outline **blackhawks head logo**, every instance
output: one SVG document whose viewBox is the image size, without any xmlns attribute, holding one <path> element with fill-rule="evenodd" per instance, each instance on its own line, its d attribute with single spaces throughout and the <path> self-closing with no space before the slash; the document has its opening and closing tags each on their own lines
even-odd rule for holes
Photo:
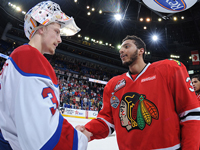
<svg viewBox="0 0 200 150">
<path fill-rule="evenodd" d="M 128 93 L 126 93 L 122 98 L 120 105 L 119 118 L 120 116 L 121 125 L 127 129 L 127 131 L 129 131 L 133 129 L 138 129 L 142 130 L 144 129 L 146 124 L 150 126 L 152 121 L 152 119 L 154 119 L 158 120 L 159 116 L 158 110 L 154 103 L 150 102 L 152 101 L 147 100 L 145 95 L 140 94 L 132 92 Z"/>
</svg>

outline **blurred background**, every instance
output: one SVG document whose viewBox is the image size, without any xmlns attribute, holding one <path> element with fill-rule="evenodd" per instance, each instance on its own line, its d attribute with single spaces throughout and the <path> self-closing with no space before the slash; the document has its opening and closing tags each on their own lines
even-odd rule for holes
<svg viewBox="0 0 200 150">
<path fill-rule="evenodd" d="M 121 65 L 119 53 L 121 42 L 127 35 L 136 35 L 143 39 L 147 46 L 145 62 L 153 62 L 165 59 L 175 59 L 182 62 L 186 67 L 190 76 L 200 73 L 199 57 L 200 41 L 200 0 L 185 0 L 186 4 L 183 6 L 187 6 L 188 2 L 195 1 L 195 4 L 190 8 L 183 11 L 159 12 L 154 9 L 148 7 L 144 0 L 58 0 L 54 0 L 68 16 L 73 16 L 77 25 L 82 30 L 77 34 L 70 37 L 62 37 L 63 42 L 57 47 L 55 56 L 45 55 L 54 68 L 59 81 L 61 96 L 61 107 L 75 108 L 91 110 L 92 109 L 97 111 L 101 109 L 102 103 L 102 95 L 104 87 L 108 80 L 114 76 L 124 73 L 129 69 Z M 28 42 L 23 30 L 24 16 L 29 9 L 42 0 L 0 0 L 0 54 L 10 55 L 15 48 L 23 44 Z M 165 0 L 170 4 L 185 1 L 175 0 Z M 6 59 L 0 57 L 0 71 Z M 158 0 L 151 0 L 152 3 L 159 2 L 165 2 Z"/>
</svg>

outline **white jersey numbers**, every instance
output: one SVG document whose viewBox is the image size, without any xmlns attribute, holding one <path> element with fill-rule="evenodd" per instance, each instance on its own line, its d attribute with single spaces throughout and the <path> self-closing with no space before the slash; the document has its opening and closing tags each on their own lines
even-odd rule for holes
<svg viewBox="0 0 200 150">
<path fill-rule="evenodd" d="M 194 92 L 194 89 L 191 81 L 189 77 L 187 77 L 186 81 L 188 84 L 188 81 L 191 87 L 189 87 L 189 90 L 192 92 Z"/>
</svg>

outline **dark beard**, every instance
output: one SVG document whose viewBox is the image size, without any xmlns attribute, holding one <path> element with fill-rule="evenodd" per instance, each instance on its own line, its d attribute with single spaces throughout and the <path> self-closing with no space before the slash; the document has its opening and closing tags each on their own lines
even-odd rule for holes
<svg viewBox="0 0 200 150">
<path fill-rule="evenodd" d="M 195 92 L 197 96 L 199 92 L 200 94 L 200 89 L 197 91 L 195 91 Z"/>
<path fill-rule="evenodd" d="M 130 59 L 132 59 L 130 61 L 126 62 L 123 63 L 124 66 L 128 67 L 136 61 L 138 57 L 138 50 L 136 50 L 133 55 L 132 55 Z"/>
</svg>

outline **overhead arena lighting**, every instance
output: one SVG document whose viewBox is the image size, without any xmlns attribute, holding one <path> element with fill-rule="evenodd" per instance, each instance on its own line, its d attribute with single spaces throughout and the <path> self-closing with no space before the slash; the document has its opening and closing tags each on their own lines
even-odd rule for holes
<svg viewBox="0 0 200 150">
<path fill-rule="evenodd" d="M 88 41 L 89 41 L 90 38 L 88 37 L 83 38 Z"/>
<path fill-rule="evenodd" d="M 27 13 L 25 11 L 21 11 L 23 12 L 21 13 L 25 15 Z"/>
<path fill-rule="evenodd" d="M 180 58 L 180 56 L 176 55 L 170 55 L 171 58 Z"/>
<path fill-rule="evenodd" d="M 115 14 L 114 16 L 117 21 L 120 21 L 122 18 L 123 17 L 119 14 Z"/>
<path fill-rule="evenodd" d="M 120 49 L 121 49 L 121 45 L 118 45 L 117 48 Z"/>
<path fill-rule="evenodd" d="M 91 39 L 92 42 L 95 42 L 95 39 Z"/>
<path fill-rule="evenodd" d="M 177 17 L 173 17 L 173 20 L 176 21 L 177 21 Z"/>
<path fill-rule="evenodd" d="M 25 15 L 27 13 L 25 11 L 21 11 L 23 10 L 18 6 L 14 4 L 13 4 L 10 2 L 8 2 L 8 6 L 12 7 L 14 9 L 19 12 L 20 12 Z"/>
<path fill-rule="evenodd" d="M 152 38 L 153 41 L 157 41 L 158 40 L 158 36 L 157 35 L 153 35 Z"/>
<path fill-rule="evenodd" d="M 17 12 L 18 11 L 21 11 L 21 8 L 20 7 L 16 7 Z"/>
<path fill-rule="evenodd" d="M 151 21 L 150 18 L 146 18 L 146 21 L 149 22 Z"/>
</svg>

